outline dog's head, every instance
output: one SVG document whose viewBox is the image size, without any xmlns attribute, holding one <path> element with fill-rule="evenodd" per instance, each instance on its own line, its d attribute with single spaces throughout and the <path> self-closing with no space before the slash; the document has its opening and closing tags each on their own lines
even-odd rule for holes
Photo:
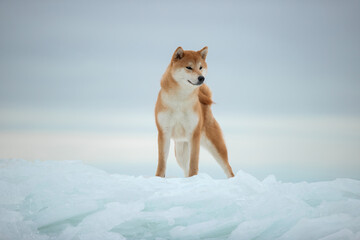
<svg viewBox="0 0 360 240">
<path fill-rule="evenodd" d="M 181 86 L 195 88 L 203 84 L 207 71 L 206 57 L 208 52 L 208 48 L 206 47 L 198 51 L 183 51 L 182 47 L 178 47 L 175 51 L 172 57 L 171 64 L 171 73 L 176 82 L 180 84 Z"/>
</svg>

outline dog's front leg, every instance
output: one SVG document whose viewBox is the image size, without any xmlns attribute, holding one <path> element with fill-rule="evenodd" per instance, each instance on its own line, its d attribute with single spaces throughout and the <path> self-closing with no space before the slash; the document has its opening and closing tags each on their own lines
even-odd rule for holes
<svg viewBox="0 0 360 240">
<path fill-rule="evenodd" d="M 200 141 L 200 134 L 194 134 L 194 135 L 191 142 L 191 151 L 190 160 L 189 177 L 190 177 L 198 174 L 199 162 Z"/>
<path fill-rule="evenodd" d="M 158 136 L 158 164 L 156 174 L 156 176 L 163 177 L 165 177 L 166 168 L 166 164 L 168 156 L 170 144 L 170 137 L 161 131 L 159 131 Z"/>
</svg>

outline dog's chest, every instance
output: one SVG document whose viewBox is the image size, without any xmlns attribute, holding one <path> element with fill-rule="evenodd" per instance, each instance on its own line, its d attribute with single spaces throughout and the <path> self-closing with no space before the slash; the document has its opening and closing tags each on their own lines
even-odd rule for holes
<svg viewBox="0 0 360 240">
<path fill-rule="evenodd" d="M 169 135 L 175 140 L 184 141 L 188 141 L 192 136 L 194 130 L 198 124 L 199 118 L 198 113 L 194 111 L 193 107 L 193 103 L 181 102 L 176 102 L 172 101 L 167 104 L 168 108 L 164 111 L 159 113 L 157 117 L 159 123 L 164 133 Z"/>
</svg>

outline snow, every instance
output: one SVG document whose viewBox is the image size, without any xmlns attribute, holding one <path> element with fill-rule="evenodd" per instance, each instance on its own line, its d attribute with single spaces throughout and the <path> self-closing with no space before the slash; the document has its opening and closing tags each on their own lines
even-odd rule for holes
<svg viewBox="0 0 360 240">
<path fill-rule="evenodd" d="M 309 183 L 305 182 L 295 183 L 283 183 L 270 176 L 261 181 L 240 170 L 233 179 L 216 180 L 205 174 L 189 178 L 175 178 L 139 177 L 111 174 L 78 161 L 46 161 L 0 160 L 0 239 L 156 239 L 308 239 L 334 240 L 353 239 L 360 239 L 360 181 L 349 179 L 337 179 L 332 181 Z"/>
</svg>

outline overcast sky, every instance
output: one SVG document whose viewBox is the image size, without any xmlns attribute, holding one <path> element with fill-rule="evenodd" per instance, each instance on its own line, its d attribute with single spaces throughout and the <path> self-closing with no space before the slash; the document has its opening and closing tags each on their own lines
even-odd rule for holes
<svg viewBox="0 0 360 240">
<path fill-rule="evenodd" d="M 0 1 L 0 108 L 18 108 L 87 109 L 153 109 L 160 86 L 159 81 L 176 47 L 181 46 L 185 49 L 198 50 L 205 46 L 209 46 L 208 63 L 208 76 L 206 81 L 212 90 L 217 109 L 242 114 L 337 114 L 360 115 L 360 1 L 355 1 Z"/>
</svg>

